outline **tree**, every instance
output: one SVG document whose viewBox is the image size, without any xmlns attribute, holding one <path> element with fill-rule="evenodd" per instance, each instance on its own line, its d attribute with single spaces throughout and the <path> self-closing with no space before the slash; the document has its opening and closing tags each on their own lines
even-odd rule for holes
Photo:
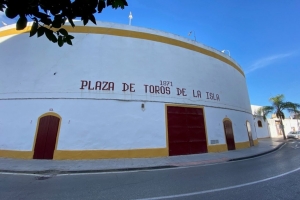
<svg viewBox="0 0 300 200">
<path fill-rule="evenodd" d="M 289 102 L 285 102 L 284 100 L 284 96 L 285 95 L 281 94 L 279 95 L 278 95 L 269 99 L 272 104 L 272 106 L 263 106 L 261 109 L 262 115 L 263 113 L 263 118 L 266 119 L 266 116 L 271 113 L 277 114 L 276 115 L 276 117 L 280 119 L 280 128 L 283 134 L 284 141 L 285 139 L 286 141 L 286 137 L 282 120 L 284 120 L 285 119 L 284 110 L 290 111 L 292 110 L 296 110 L 300 108 L 300 104 Z"/>
<path fill-rule="evenodd" d="M 94 15 L 96 12 L 101 13 L 103 9 L 109 6 L 115 9 L 120 8 L 124 9 L 124 7 L 128 5 L 126 0 L 0 0 L 0 11 L 5 12 L 6 17 L 11 19 L 19 17 L 16 24 L 16 30 L 24 30 L 27 26 L 28 19 L 32 19 L 33 23 L 30 33 L 30 37 L 34 36 L 36 33 L 38 38 L 39 37 L 45 34 L 48 39 L 54 43 L 58 43 L 60 47 L 65 43 L 72 45 L 71 40 L 75 38 L 67 32 L 63 27 L 67 19 L 73 28 L 75 26 L 73 19 L 80 17 L 85 26 L 90 20 L 96 25 L 96 21 Z"/>
<path fill-rule="evenodd" d="M 288 109 L 289 112 L 294 115 L 294 119 L 298 120 L 297 121 L 297 128 L 296 131 L 299 127 L 298 118 L 299 118 L 300 112 L 298 109 L 297 105 L 292 106 L 294 107 Z"/>
<path fill-rule="evenodd" d="M 300 114 L 300 110 L 298 110 L 297 106 L 293 106 L 293 107 L 288 109 L 289 112 L 294 115 L 294 118 L 298 119 L 298 117 L 296 117 Z"/>
</svg>

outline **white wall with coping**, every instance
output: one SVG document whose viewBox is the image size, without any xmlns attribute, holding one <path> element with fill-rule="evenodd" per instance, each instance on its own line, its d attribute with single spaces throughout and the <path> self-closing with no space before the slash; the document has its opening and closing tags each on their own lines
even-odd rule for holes
<svg viewBox="0 0 300 200">
<path fill-rule="evenodd" d="M 38 117 L 47 112 L 52 108 L 55 113 L 59 114 L 62 118 L 58 146 L 58 150 L 69 150 L 116 149 L 162 148 L 166 146 L 166 140 L 165 117 L 164 104 L 158 103 L 146 103 L 144 112 L 141 108 L 141 102 L 110 101 L 88 100 L 8 100 L 6 101 L 1 101 L 0 114 L 0 149 L 23 150 L 32 150 L 34 141 L 34 136 L 38 121 Z"/>
<path fill-rule="evenodd" d="M 0 105 L 0 149 L 31 151 L 33 147 L 35 133 L 39 117 L 51 109 L 62 117 L 57 150 L 118 150 L 133 149 L 156 148 L 166 148 L 166 141 L 165 103 L 145 102 L 145 110 L 140 109 L 142 102 L 94 100 L 3 100 Z M 235 111 L 205 107 L 206 126 L 209 146 L 211 140 L 219 140 L 219 144 L 226 144 L 223 123 L 223 119 L 226 117 L 231 119 L 233 127 L 235 142 L 242 142 L 249 141 L 248 134 L 246 128 L 246 120 L 251 120 L 251 115 Z M 253 133 L 253 139 L 257 138 Z"/>
<path fill-rule="evenodd" d="M 0 98 L 90 98 L 113 99 L 144 100 L 166 102 L 198 104 L 236 109 L 251 112 L 245 77 L 231 66 L 215 58 L 176 46 L 147 40 L 99 34 L 82 34 L 74 33 L 74 46 L 65 46 L 59 49 L 56 45 L 49 43 L 46 37 L 38 38 L 39 43 L 32 42 L 35 38 L 28 38 L 27 34 L 18 35 L 1 43 L 0 50 L 5 49 L 2 62 L 4 67 L 0 77 Z M 115 91 L 100 91 L 80 90 L 82 80 L 91 81 L 93 85 L 97 81 L 108 81 L 115 83 Z M 160 85 L 160 80 L 173 82 L 170 95 L 145 94 L 145 85 Z M 122 82 L 135 84 L 136 93 L 122 92 Z M 207 92 L 211 92 L 220 96 L 221 101 L 212 101 L 205 98 Z M 177 95 L 176 88 L 186 88 L 187 97 Z M 193 97 L 192 90 L 201 90 L 203 99 Z M 21 47 L 17 49 L 9 48 L 17 43 Z M 156 35 L 166 34 L 155 30 Z M 18 59 L 14 59 L 14 55 L 18 55 Z M 131 28 L 135 30 L 141 28 Z M 16 70 L 20 72 L 15 74 Z M 179 37 L 171 35 L 175 38 Z"/>
<path fill-rule="evenodd" d="M 279 124 L 275 122 L 277 121 L 281 121 L 278 119 L 268 119 L 265 121 L 264 122 L 263 117 L 258 115 L 258 108 L 259 110 L 262 106 L 255 105 L 251 105 L 252 112 L 254 116 L 254 122 L 256 126 L 257 133 L 259 138 L 272 137 L 283 137 L 283 136 L 279 134 Z M 299 130 L 300 132 L 300 121 L 295 119 L 293 119 L 287 118 L 283 120 L 284 129 L 286 134 L 287 134 L 293 130 L 293 128 L 297 131 Z M 257 122 L 259 120 L 261 120 L 263 127 L 259 128 Z"/>
<path fill-rule="evenodd" d="M 300 120 L 297 121 L 296 119 L 287 119 L 289 118 L 285 119 L 284 118 L 283 122 L 285 133 L 287 134 L 292 131 L 293 127 L 294 127 L 296 131 L 300 131 Z M 280 125 L 276 124 L 276 121 L 280 121 L 277 119 L 268 119 L 269 126 L 270 130 L 271 137 L 284 137 L 281 135 L 279 135 L 279 133 L 276 127 Z"/>
<path fill-rule="evenodd" d="M 225 109 L 221 109 L 205 107 L 206 122 L 207 132 L 209 133 L 208 136 L 209 144 L 211 140 L 219 140 L 220 145 L 221 144 L 226 144 L 226 142 L 224 130 L 223 121 L 225 118 L 229 118 L 231 120 L 233 128 L 234 135 L 235 143 L 249 141 L 249 138 L 246 125 L 246 121 L 249 121 L 251 125 L 251 128 L 253 140 L 257 139 L 257 135 L 254 131 L 254 127 L 252 122 L 253 118 L 252 114 L 235 111 Z"/>
<path fill-rule="evenodd" d="M 264 117 L 260 116 L 255 115 L 254 118 L 254 122 L 255 130 L 257 134 L 257 137 L 260 138 L 267 138 L 271 136 L 270 134 L 268 121 L 263 119 L 263 118 Z M 260 120 L 262 124 L 262 127 L 258 127 L 258 121 Z"/>
<path fill-rule="evenodd" d="M 60 133 L 58 145 L 58 150 L 123 149 L 156 148 L 166 148 L 165 103 L 172 103 L 205 106 L 208 141 L 218 139 L 220 144 L 226 144 L 222 122 L 225 117 L 230 118 L 233 124 L 235 142 L 242 142 L 249 141 L 246 125 L 247 119 L 253 125 L 249 98 L 245 78 L 242 74 L 231 66 L 215 58 L 186 49 L 168 44 L 141 39 L 98 34 L 86 34 L 72 33 L 75 37 L 73 42 L 74 46 L 65 46 L 60 48 L 55 44 L 50 43 L 45 36 L 37 39 L 28 37 L 28 33 L 14 36 L 2 41 L 0 45 L 1 58 L 0 89 L 0 149 L 31 150 L 38 117 L 52 109 L 63 118 Z M 225 57 L 227 56 L 213 49 L 172 34 L 141 28 L 100 22 L 100 26 L 145 32 L 168 37 L 200 46 Z M 103 81 L 114 82 L 114 91 L 80 89 L 82 80 L 91 81 L 94 85 L 96 81 Z M 145 91 L 145 85 L 160 86 L 160 81 L 171 81 L 170 94 L 152 94 Z M 133 83 L 135 92 L 122 91 L 122 83 Z M 206 99 L 206 91 L 219 95 L 221 101 Z M 177 95 L 177 88 L 186 88 L 186 96 Z M 194 97 L 193 91 L 201 90 L 201 98 Z M 141 103 L 145 103 L 146 111 L 141 111 Z M 253 139 L 257 138 L 252 126 Z M 10 27 L 4 27 L 1 31 Z"/>
</svg>

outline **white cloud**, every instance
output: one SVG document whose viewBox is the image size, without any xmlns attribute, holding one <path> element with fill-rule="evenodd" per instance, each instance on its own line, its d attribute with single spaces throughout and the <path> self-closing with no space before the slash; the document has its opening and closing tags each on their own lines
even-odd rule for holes
<svg viewBox="0 0 300 200">
<path fill-rule="evenodd" d="M 279 54 L 263 58 L 260 59 L 256 61 L 246 70 L 246 74 L 247 74 L 254 71 L 259 69 L 262 68 L 269 66 L 267 65 L 273 64 L 273 63 L 282 59 L 293 55 L 294 53 L 290 52 L 292 53 Z"/>
</svg>

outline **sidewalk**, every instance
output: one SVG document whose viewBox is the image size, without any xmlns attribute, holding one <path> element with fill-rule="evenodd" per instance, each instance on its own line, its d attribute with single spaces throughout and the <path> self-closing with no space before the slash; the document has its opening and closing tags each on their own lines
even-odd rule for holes
<svg viewBox="0 0 300 200">
<path fill-rule="evenodd" d="M 230 151 L 219 153 L 212 153 L 177 156 L 157 158 L 147 158 L 125 159 L 111 159 L 89 160 L 24 160 L 16 159 L 0 158 L 0 172 L 26 173 L 35 174 L 66 174 L 71 173 L 104 172 L 120 171 L 165 168 L 184 166 L 202 165 L 216 163 L 238 160 L 261 155 L 274 151 L 281 147 L 284 143 L 283 139 L 275 138 L 267 138 L 265 139 L 259 139 L 259 144 L 253 147 L 239 150 Z"/>
</svg>

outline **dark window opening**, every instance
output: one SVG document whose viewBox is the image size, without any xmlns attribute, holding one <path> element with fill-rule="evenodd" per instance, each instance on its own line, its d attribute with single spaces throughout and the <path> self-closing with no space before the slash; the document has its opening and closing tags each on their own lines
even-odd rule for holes
<svg viewBox="0 0 300 200">
<path fill-rule="evenodd" d="M 262 127 L 262 123 L 259 119 L 258 121 L 257 124 L 258 122 L 258 127 Z"/>
</svg>

